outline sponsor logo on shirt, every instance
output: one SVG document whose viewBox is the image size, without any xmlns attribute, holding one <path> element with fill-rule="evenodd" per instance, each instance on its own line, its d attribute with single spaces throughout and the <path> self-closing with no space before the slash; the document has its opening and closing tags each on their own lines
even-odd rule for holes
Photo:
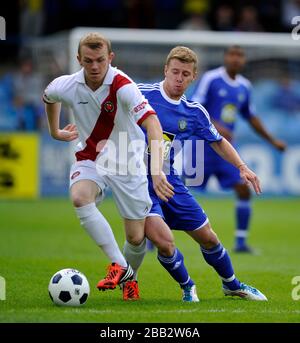
<svg viewBox="0 0 300 343">
<path fill-rule="evenodd" d="M 169 156 L 173 141 L 174 141 L 176 135 L 172 133 L 164 131 L 163 132 L 163 142 L 164 148 L 163 157 L 166 161 Z M 146 151 L 147 154 L 150 154 L 150 148 L 148 144 Z"/>
<path fill-rule="evenodd" d="M 233 104 L 227 104 L 223 106 L 221 113 L 221 118 L 224 123 L 233 123 L 236 119 L 237 111 L 237 107 Z"/>
<path fill-rule="evenodd" d="M 144 101 L 135 107 L 134 108 L 134 112 L 137 113 L 143 109 L 144 109 L 147 104 L 147 101 Z"/>
</svg>

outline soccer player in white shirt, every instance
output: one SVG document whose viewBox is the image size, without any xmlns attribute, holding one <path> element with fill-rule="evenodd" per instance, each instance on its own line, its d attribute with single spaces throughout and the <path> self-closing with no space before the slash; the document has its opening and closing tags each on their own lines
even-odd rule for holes
<svg viewBox="0 0 300 343">
<path fill-rule="evenodd" d="M 72 201 L 81 224 L 90 236 L 103 251 L 111 261 L 106 277 L 97 284 L 99 290 L 111 289 L 131 278 L 133 274 L 132 268 L 126 261 L 118 246 L 111 228 L 108 222 L 95 205 L 102 200 L 107 186 L 111 187 L 119 211 L 124 220 L 127 244 L 138 254 L 144 255 L 145 245 L 144 221 L 152 205 L 148 192 L 148 184 L 143 160 L 144 146 L 139 142 L 144 142 L 144 135 L 140 127 L 145 128 L 155 159 L 151 167 L 152 178 L 157 195 L 166 202 L 173 194 L 172 187 L 168 182 L 162 170 L 162 135 L 162 130 L 155 112 L 130 78 L 118 69 L 111 66 L 114 55 L 111 49 L 110 41 L 98 33 L 89 33 L 80 40 L 77 59 L 82 68 L 79 72 L 59 77 L 52 81 L 45 90 L 43 97 L 51 136 L 55 139 L 69 142 L 79 138 L 78 150 L 75 154 L 77 161 L 72 165 L 70 175 L 70 191 Z M 59 126 L 61 103 L 68 105 L 73 111 L 76 124 L 70 124 L 61 130 Z M 130 163 L 123 155 L 132 150 Z"/>
</svg>

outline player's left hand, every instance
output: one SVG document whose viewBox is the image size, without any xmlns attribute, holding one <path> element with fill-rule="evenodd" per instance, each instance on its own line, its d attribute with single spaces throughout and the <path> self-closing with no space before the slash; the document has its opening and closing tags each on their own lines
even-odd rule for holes
<svg viewBox="0 0 300 343">
<path fill-rule="evenodd" d="M 257 195 L 261 194 L 262 192 L 260 184 L 260 181 L 257 176 L 253 171 L 248 168 L 246 164 L 244 164 L 239 167 L 240 172 L 240 176 L 245 182 L 248 186 L 252 186 Z"/>
<path fill-rule="evenodd" d="M 152 175 L 153 187 L 158 197 L 162 200 L 167 202 L 169 198 L 171 198 L 174 194 L 173 190 L 174 188 L 167 180 L 166 175 L 162 172 L 158 175 Z"/>
<path fill-rule="evenodd" d="M 78 132 L 77 128 L 75 124 L 67 124 L 63 129 L 59 129 L 55 131 L 57 132 L 51 134 L 53 138 L 59 140 L 69 142 L 74 140 L 78 138 L 79 135 Z"/>
<path fill-rule="evenodd" d="M 287 146 L 286 143 L 280 140 L 275 139 L 275 140 L 272 141 L 272 145 L 278 150 L 282 152 L 285 151 Z"/>
</svg>

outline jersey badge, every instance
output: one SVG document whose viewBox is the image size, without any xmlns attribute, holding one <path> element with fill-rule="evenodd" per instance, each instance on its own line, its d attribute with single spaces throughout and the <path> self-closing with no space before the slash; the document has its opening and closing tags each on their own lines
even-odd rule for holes
<svg viewBox="0 0 300 343">
<path fill-rule="evenodd" d="M 110 101 L 106 101 L 103 106 L 105 111 L 110 113 L 114 111 L 114 104 Z"/>
<path fill-rule="evenodd" d="M 222 88 L 218 91 L 218 95 L 221 97 L 225 97 L 227 94 L 227 93 L 226 89 Z"/>
<path fill-rule="evenodd" d="M 239 93 L 238 96 L 238 101 L 240 102 L 244 102 L 245 100 L 245 95 L 243 93 Z"/>
<path fill-rule="evenodd" d="M 180 119 L 178 122 L 178 129 L 181 131 L 185 131 L 187 127 L 187 123 L 185 119 Z"/>
</svg>

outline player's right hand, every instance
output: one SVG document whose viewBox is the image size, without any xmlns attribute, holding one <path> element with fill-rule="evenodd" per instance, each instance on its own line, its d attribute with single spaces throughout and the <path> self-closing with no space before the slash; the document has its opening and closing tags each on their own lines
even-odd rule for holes
<svg viewBox="0 0 300 343">
<path fill-rule="evenodd" d="M 78 133 L 76 125 L 72 124 L 69 124 L 62 129 L 56 130 L 58 131 L 53 134 L 52 133 L 52 137 L 58 140 L 70 142 L 68 141 L 72 141 L 78 138 Z"/>
<path fill-rule="evenodd" d="M 240 176 L 249 187 L 252 185 L 253 188 L 257 195 L 261 194 L 262 192 L 261 186 L 260 185 L 260 181 L 256 174 L 251 170 L 248 168 L 246 164 L 242 164 L 239 168 L 240 174 Z"/>
<path fill-rule="evenodd" d="M 160 199 L 167 202 L 169 198 L 170 198 L 175 194 L 173 190 L 174 188 L 167 180 L 166 175 L 162 172 L 158 175 L 152 175 L 153 187 L 155 192 Z"/>
<path fill-rule="evenodd" d="M 282 152 L 286 150 L 287 146 L 286 143 L 280 140 L 276 139 L 275 138 L 272 142 L 272 145 L 278 150 Z"/>
</svg>

